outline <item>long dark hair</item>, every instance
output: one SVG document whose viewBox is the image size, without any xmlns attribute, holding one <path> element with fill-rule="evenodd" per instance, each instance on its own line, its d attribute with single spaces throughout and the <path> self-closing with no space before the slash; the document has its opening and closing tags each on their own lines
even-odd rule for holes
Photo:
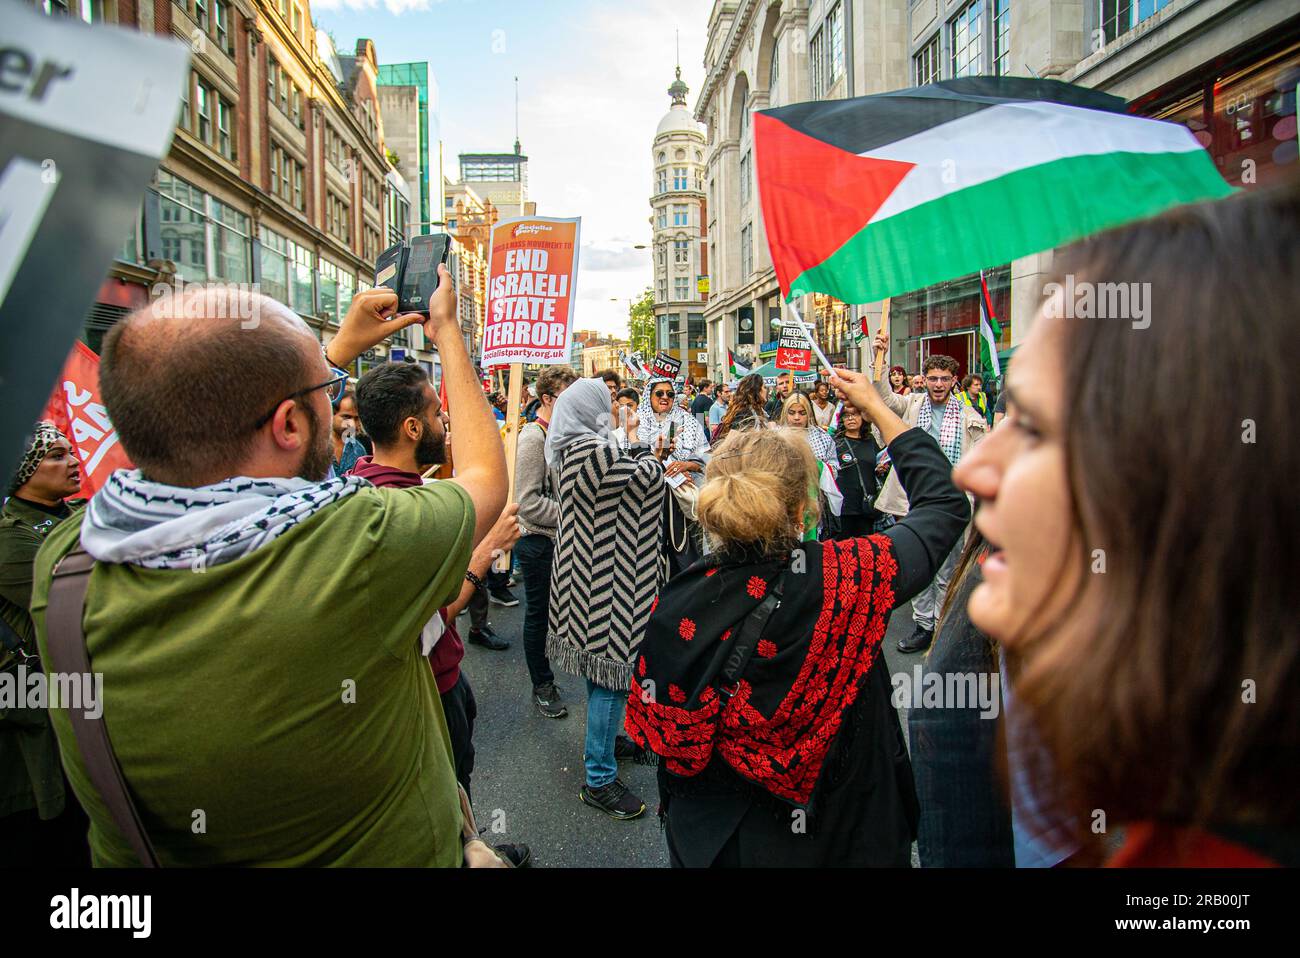
<svg viewBox="0 0 1300 958">
<path fill-rule="evenodd" d="M 761 373 L 750 373 L 743 378 L 736 388 L 714 438 L 715 443 L 723 439 L 738 421 L 742 424 L 751 419 L 761 424 L 766 418 L 762 399 L 763 379 Z"/>
<path fill-rule="evenodd" d="M 1198 826 L 1229 824 L 1297 825 L 1300 810 L 1300 622 L 1295 610 L 1295 583 L 1300 580 L 1300 509 L 1296 505 L 1295 476 L 1300 450 L 1289 364 L 1300 352 L 1295 292 L 1300 270 L 1300 178 L 1280 188 L 1174 210 L 1157 218 L 1098 235 L 1063 254 L 1056 282 L 1144 283 L 1148 325 L 1117 318 L 1061 321 L 1064 411 L 1062 424 L 1075 560 L 1095 572 L 1101 555 L 1105 574 L 1084 575 L 1104 612 L 1081 629 L 1062 627 L 1083 606 L 1081 586 L 1066 612 L 1017 644 L 1015 690 L 1049 756 L 1029 773 L 1045 786 L 1054 780 L 1084 839 L 1094 809 L 1103 809 L 1112 823 L 1148 819 Z M 1187 395 L 1220 397 L 1190 412 Z"/>
</svg>

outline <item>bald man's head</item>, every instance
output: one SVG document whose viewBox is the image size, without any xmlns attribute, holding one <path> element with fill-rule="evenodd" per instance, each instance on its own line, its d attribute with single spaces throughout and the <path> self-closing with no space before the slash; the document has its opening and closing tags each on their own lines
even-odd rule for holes
<svg viewBox="0 0 1300 958">
<path fill-rule="evenodd" d="M 103 343 L 100 372 L 101 394 L 127 454 L 150 479 L 174 485 L 195 486 L 232 476 L 252 452 L 258 432 L 254 425 L 288 395 L 316 384 L 327 375 L 319 344 L 300 317 L 269 297 L 254 295 L 236 307 L 223 288 L 190 286 L 178 296 L 168 296 L 132 314 L 112 328 Z M 316 423 L 309 395 L 302 402 Z M 247 323 L 249 305 L 259 322 Z"/>
</svg>

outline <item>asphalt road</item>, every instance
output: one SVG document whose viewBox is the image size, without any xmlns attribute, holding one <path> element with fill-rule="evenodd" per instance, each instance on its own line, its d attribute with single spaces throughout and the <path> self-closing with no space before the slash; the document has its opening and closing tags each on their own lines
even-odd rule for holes
<svg viewBox="0 0 1300 958">
<path fill-rule="evenodd" d="M 521 603 L 513 608 L 491 605 L 490 624 L 501 637 L 511 642 L 510 649 L 495 653 L 467 643 L 463 669 L 474 689 L 479 713 L 473 736 L 477 756 L 471 784 L 477 823 L 490 829 L 489 841 L 527 842 L 534 853 L 534 867 L 667 867 L 667 851 L 655 811 L 658 801 L 654 768 L 621 761 L 619 777 L 646 802 L 647 812 L 637 820 L 618 822 L 580 802 L 578 795 L 584 780 L 582 753 L 585 727 L 585 688 L 582 679 L 557 672 L 557 682 L 569 707 L 569 716 L 558 720 L 544 718 L 532 708 L 530 683 L 522 651 L 523 589 L 513 589 Z M 922 654 L 899 654 L 895 642 L 914 628 L 907 605 L 893 613 L 884 643 L 886 659 L 892 673 L 909 671 Z M 462 636 L 468 634 L 468 615 L 457 620 Z M 906 709 L 899 711 L 906 731 Z"/>
</svg>

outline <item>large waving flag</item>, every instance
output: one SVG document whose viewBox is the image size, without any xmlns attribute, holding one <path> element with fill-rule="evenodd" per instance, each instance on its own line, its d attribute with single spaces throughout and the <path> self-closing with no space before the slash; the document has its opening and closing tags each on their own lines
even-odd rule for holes
<svg viewBox="0 0 1300 958">
<path fill-rule="evenodd" d="M 1184 203 L 1225 196 L 1232 192 L 1209 156 L 1184 126 L 1127 115 L 1122 99 L 1058 81 L 1007 77 L 969 77 L 854 99 L 803 103 L 755 113 L 754 131 L 758 185 L 769 245 L 780 286 L 786 297 L 822 291 L 850 303 L 871 302 L 1043 250 Z"/>
</svg>

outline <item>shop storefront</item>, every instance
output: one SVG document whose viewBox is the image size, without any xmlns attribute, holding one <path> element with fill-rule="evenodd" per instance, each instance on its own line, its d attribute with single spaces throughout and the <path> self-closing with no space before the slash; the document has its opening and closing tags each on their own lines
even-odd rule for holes
<svg viewBox="0 0 1300 958">
<path fill-rule="evenodd" d="M 924 359 L 931 355 L 948 355 L 957 361 L 962 376 L 979 369 L 977 340 L 980 318 L 980 274 L 975 273 L 892 298 L 890 306 L 891 337 L 905 340 L 904 354 L 893 356 L 893 364 L 902 364 L 910 373 L 919 372 Z M 1009 349 L 1011 344 L 1010 323 L 1004 319 L 1010 315 L 1010 265 L 986 270 L 984 274 L 995 316 L 1001 319 L 1001 337 L 998 344 L 999 352 Z"/>
<path fill-rule="evenodd" d="M 1135 114 L 1181 123 L 1189 128 L 1214 159 L 1221 174 L 1229 183 L 1247 189 L 1267 186 L 1295 173 L 1300 145 L 1297 140 L 1296 89 L 1300 79 L 1300 27 L 1294 27 L 1267 43 L 1252 42 L 1218 58 L 1194 73 L 1134 101 L 1130 108 Z"/>
</svg>

